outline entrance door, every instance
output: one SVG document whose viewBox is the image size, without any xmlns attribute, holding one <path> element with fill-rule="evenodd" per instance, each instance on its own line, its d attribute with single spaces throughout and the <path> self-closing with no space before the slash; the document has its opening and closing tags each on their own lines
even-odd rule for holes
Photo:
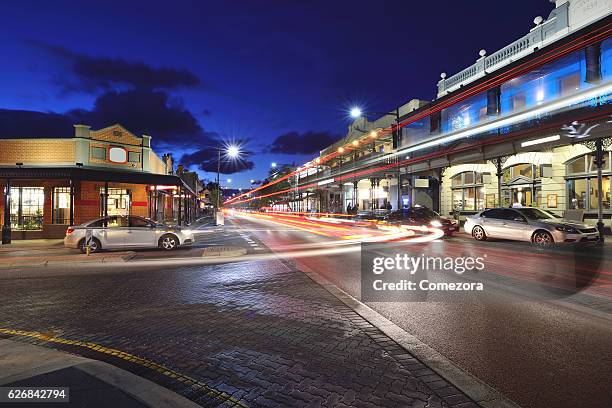
<svg viewBox="0 0 612 408">
<path fill-rule="evenodd" d="M 515 186 L 511 187 L 511 191 L 512 203 L 513 206 L 533 206 L 532 186 L 527 186 Z"/>
</svg>

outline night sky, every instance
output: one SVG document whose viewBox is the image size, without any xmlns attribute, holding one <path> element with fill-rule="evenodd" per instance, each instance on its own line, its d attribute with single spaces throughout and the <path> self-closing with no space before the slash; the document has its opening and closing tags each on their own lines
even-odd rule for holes
<svg viewBox="0 0 612 408">
<path fill-rule="evenodd" d="M 144 1 L 66 2 L 2 2 L 0 36 L 1 73 L 0 80 L 0 138 L 73 136 L 73 123 L 86 123 L 98 129 L 119 122 L 138 135 L 145 133 L 153 136 L 153 147 L 160 155 L 168 152 L 205 178 L 214 179 L 214 151 L 205 147 L 221 140 L 243 144 L 243 161 L 223 166 L 222 185 L 231 177 L 231 187 L 248 187 L 251 179 L 264 179 L 272 162 L 300 164 L 316 156 L 319 150 L 343 136 L 350 122 L 346 111 L 354 104 L 373 111 L 388 111 L 414 98 L 433 100 L 440 72 L 454 73 L 475 62 L 482 47 L 491 53 L 528 32 L 537 14 L 546 18 L 554 6 L 546 0 L 518 0 L 499 2 L 488 0 L 448 1 L 289 1 L 179 1 L 165 2 Z"/>
</svg>

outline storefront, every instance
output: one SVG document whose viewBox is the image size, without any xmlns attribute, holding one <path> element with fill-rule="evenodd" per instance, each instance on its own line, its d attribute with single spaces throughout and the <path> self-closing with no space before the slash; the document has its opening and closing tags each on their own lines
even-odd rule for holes
<svg viewBox="0 0 612 408">
<path fill-rule="evenodd" d="M 3 229 L 3 242 L 15 239 L 63 238 L 67 226 L 79 224 L 102 216 L 115 215 L 136 215 L 170 223 L 182 224 L 191 221 L 195 216 L 197 193 L 178 176 L 174 174 L 172 160 L 169 155 L 159 158 L 151 149 L 149 136 L 137 137 L 119 125 L 92 132 L 87 125 L 75 125 L 75 137 L 63 139 L 20 139 L 0 140 L 0 189 L 2 196 L 0 207 Z"/>
</svg>

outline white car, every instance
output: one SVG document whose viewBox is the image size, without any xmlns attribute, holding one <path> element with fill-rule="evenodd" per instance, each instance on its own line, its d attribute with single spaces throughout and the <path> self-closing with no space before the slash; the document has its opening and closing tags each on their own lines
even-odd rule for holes
<svg viewBox="0 0 612 408">
<path fill-rule="evenodd" d="M 158 247 L 165 250 L 172 250 L 182 246 L 191 245 L 194 241 L 194 235 L 192 231 L 178 227 L 173 227 L 159 224 L 145 218 L 136 216 L 109 216 L 90 221 L 77 226 L 72 226 L 67 229 L 64 241 L 64 246 L 70 248 L 79 248 L 84 254 L 87 250 L 86 241 L 87 230 L 91 230 L 92 238 L 89 248 L 90 252 L 97 252 L 104 249 L 151 248 Z"/>
<path fill-rule="evenodd" d="M 476 239 L 481 241 L 490 238 L 497 238 L 532 242 L 539 245 L 548 245 L 556 243 L 596 242 L 600 239 L 597 228 L 585 224 L 566 221 L 546 211 L 530 207 L 522 207 L 520 208 L 494 208 L 486 210 L 466 219 L 464 229 Z"/>
</svg>

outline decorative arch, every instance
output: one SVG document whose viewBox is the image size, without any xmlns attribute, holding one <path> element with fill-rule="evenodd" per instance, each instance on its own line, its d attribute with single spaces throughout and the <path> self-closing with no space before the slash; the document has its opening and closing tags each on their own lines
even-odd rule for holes
<svg viewBox="0 0 612 408">
<path fill-rule="evenodd" d="M 537 165 L 548 164 L 552 164 L 553 154 L 552 152 L 527 152 L 509 156 L 504 165 L 503 170 L 515 165 L 520 164 L 532 164 Z"/>
</svg>

